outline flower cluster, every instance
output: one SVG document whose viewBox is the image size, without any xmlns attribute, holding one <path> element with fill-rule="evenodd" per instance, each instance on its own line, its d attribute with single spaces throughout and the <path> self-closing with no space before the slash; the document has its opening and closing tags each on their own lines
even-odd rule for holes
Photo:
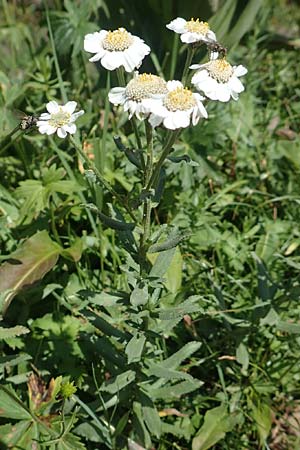
<svg viewBox="0 0 300 450">
<path fill-rule="evenodd" d="M 140 120 L 148 119 L 153 128 L 161 125 L 171 130 L 183 128 L 197 124 L 201 118 L 207 118 L 208 114 L 203 103 L 206 99 L 228 102 L 231 98 L 237 100 L 239 94 L 245 89 L 238 78 L 248 72 L 243 66 L 233 66 L 213 48 L 219 45 L 215 34 L 210 28 L 208 23 L 193 18 L 188 21 L 179 17 L 165 26 L 179 35 L 183 43 L 196 47 L 203 44 L 208 46 L 209 62 L 200 65 L 194 64 L 189 68 L 196 71 L 191 79 L 191 85 L 199 92 L 195 92 L 178 80 L 171 80 L 167 82 L 160 77 L 154 74 L 134 72 L 133 76 L 126 86 L 113 87 L 109 93 L 109 99 L 112 104 L 122 106 L 129 114 L 129 118 L 135 116 Z M 96 54 L 89 61 L 99 61 L 102 66 L 109 70 L 123 69 L 127 72 L 131 72 L 140 67 L 145 56 L 149 54 L 150 48 L 139 38 L 133 35 L 123 28 L 112 31 L 102 30 L 98 32 L 86 35 L 84 42 L 84 49 L 88 52 Z"/>
<path fill-rule="evenodd" d="M 135 116 L 140 120 L 148 120 L 153 128 L 161 125 L 171 130 L 183 128 L 197 124 L 202 117 L 207 119 L 208 115 L 203 102 L 209 99 L 222 102 L 227 102 L 231 99 L 237 100 L 244 87 L 239 78 L 247 73 L 247 69 L 241 65 L 233 66 L 215 48 L 221 47 L 214 33 L 207 22 L 192 18 L 188 20 L 178 17 L 165 26 L 180 35 L 181 41 L 195 49 L 202 44 L 207 45 L 209 61 L 203 64 L 192 64 L 189 68 L 195 71 L 190 80 L 191 88 L 177 80 L 166 81 L 157 75 L 146 73 L 139 73 L 135 70 L 141 66 L 143 60 L 150 52 L 150 47 L 141 39 L 122 28 L 113 31 L 103 30 L 85 35 L 84 50 L 94 55 L 88 61 L 98 62 L 107 70 L 124 70 L 128 73 L 135 72 L 127 85 L 112 88 L 109 93 L 109 99 L 112 104 L 122 106 L 129 114 L 129 118 Z M 37 123 L 40 133 L 49 135 L 55 133 L 61 138 L 66 137 L 67 133 L 72 134 L 76 132 L 75 120 L 85 112 L 81 110 L 75 114 L 76 102 L 72 101 L 60 106 L 55 101 L 51 101 L 46 106 L 48 112 L 41 115 Z M 192 86 L 197 92 L 193 93 Z"/>
</svg>

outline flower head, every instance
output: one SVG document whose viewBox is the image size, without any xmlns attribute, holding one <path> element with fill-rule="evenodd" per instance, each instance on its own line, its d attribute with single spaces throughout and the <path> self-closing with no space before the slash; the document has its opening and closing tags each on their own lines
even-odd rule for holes
<svg viewBox="0 0 300 450">
<path fill-rule="evenodd" d="M 201 117 L 207 118 L 207 113 L 201 101 L 204 97 L 184 87 L 180 81 L 171 80 L 167 84 L 168 93 L 159 98 L 146 100 L 145 102 L 151 113 L 149 121 L 154 128 L 162 123 L 164 127 L 173 130 L 188 127 L 192 122 L 192 125 L 196 125 Z"/>
<path fill-rule="evenodd" d="M 66 138 L 67 133 L 74 134 L 76 130 L 75 120 L 84 113 L 83 109 L 76 113 L 74 113 L 77 104 L 78 103 L 74 101 L 70 101 L 63 105 L 58 105 L 56 101 L 51 101 L 46 105 L 47 113 L 42 113 L 37 123 L 38 128 L 40 133 L 50 135 L 55 133 L 55 131 L 60 138 Z"/>
<path fill-rule="evenodd" d="M 210 28 L 207 22 L 200 21 L 199 19 L 192 19 L 188 21 L 182 18 L 178 17 L 169 23 L 166 27 L 171 30 L 181 35 L 180 37 L 182 42 L 187 43 L 204 42 L 208 42 L 208 43 L 216 41 L 216 36 L 214 32 Z"/>
<path fill-rule="evenodd" d="M 125 111 L 129 111 L 129 116 L 130 118 L 135 114 L 140 121 L 149 113 L 149 107 L 145 104 L 145 100 L 153 97 L 157 95 L 162 95 L 167 93 L 167 84 L 161 77 L 151 74 L 144 73 L 140 75 L 136 73 L 133 79 L 129 81 L 129 82 L 125 88 L 119 87 L 112 88 L 109 94 L 109 101 L 115 105 L 123 105 Z"/>
<path fill-rule="evenodd" d="M 244 91 L 244 87 L 239 78 L 247 73 L 247 69 L 243 65 L 236 66 L 232 66 L 227 62 L 225 58 L 208 61 L 208 63 L 200 65 L 192 65 L 190 69 L 198 69 L 196 73 L 193 76 L 191 82 L 197 89 L 205 94 L 205 96 L 213 100 L 218 100 L 222 102 L 226 102 L 230 100 L 231 96 L 234 100 L 238 100 L 238 94 Z"/>
<path fill-rule="evenodd" d="M 123 66 L 127 72 L 131 72 L 136 68 L 140 66 L 145 56 L 150 53 L 150 47 L 144 43 L 144 41 L 138 37 L 131 34 L 124 28 L 119 28 L 119 29 L 112 31 L 103 30 L 86 35 L 84 41 L 84 50 L 91 53 L 95 53 L 95 55 L 88 60 L 92 62 L 100 61 L 102 66 L 108 70 L 114 70 L 119 67 Z"/>
</svg>

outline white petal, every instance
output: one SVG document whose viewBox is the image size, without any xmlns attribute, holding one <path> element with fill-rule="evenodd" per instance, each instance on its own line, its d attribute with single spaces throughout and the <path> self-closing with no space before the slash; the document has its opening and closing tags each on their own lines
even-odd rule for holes
<svg viewBox="0 0 300 450">
<path fill-rule="evenodd" d="M 192 114 L 192 125 L 194 126 L 198 124 L 196 123 L 198 123 L 201 116 L 198 108 L 194 108 Z"/>
<path fill-rule="evenodd" d="M 46 123 L 41 125 L 37 124 L 38 128 L 38 131 L 42 134 L 46 134 L 48 129 L 48 124 Z"/>
<path fill-rule="evenodd" d="M 211 30 L 208 30 L 206 36 L 209 40 L 215 42 L 217 40 L 216 37 L 215 33 Z"/>
<path fill-rule="evenodd" d="M 232 76 L 230 80 L 227 83 L 231 90 L 237 92 L 235 93 L 240 93 L 244 91 L 244 87 L 240 80 L 235 76 Z"/>
<path fill-rule="evenodd" d="M 56 101 L 50 101 L 50 102 L 46 104 L 46 108 L 47 110 L 50 114 L 57 113 L 59 110 L 59 106 Z"/>
<path fill-rule="evenodd" d="M 157 115 L 153 114 L 151 114 L 148 120 L 149 120 L 149 122 L 153 128 L 154 128 L 160 125 L 163 119 L 163 118 Z"/>
<path fill-rule="evenodd" d="M 205 38 L 204 36 L 197 33 L 186 32 L 186 33 L 181 34 L 180 38 L 183 43 L 192 43 L 200 41 L 205 40 Z"/>
<path fill-rule="evenodd" d="M 238 77 L 245 75 L 248 71 L 244 66 L 240 65 L 236 67 L 234 67 L 234 74 Z"/>
<path fill-rule="evenodd" d="M 47 120 L 51 118 L 51 114 L 47 113 L 42 113 L 39 118 L 41 120 Z"/>
<path fill-rule="evenodd" d="M 168 91 L 172 91 L 179 87 L 183 87 L 183 84 L 179 81 L 175 80 L 171 80 L 167 82 L 167 87 Z"/>
<path fill-rule="evenodd" d="M 81 110 L 77 112 L 72 114 L 70 119 L 69 122 L 70 123 L 75 122 L 73 121 L 77 120 L 77 118 L 84 114 L 84 110 Z"/>
<path fill-rule="evenodd" d="M 49 125 L 48 125 L 46 133 L 48 135 L 54 134 L 56 132 L 57 128 L 53 126 Z"/>
<path fill-rule="evenodd" d="M 86 35 L 84 39 L 84 50 L 91 53 L 97 53 L 103 50 L 102 43 L 102 42 L 105 37 L 107 33 L 106 29 L 101 31 L 102 32 L 96 32 L 89 34 Z"/>
<path fill-rule="evenodd" d="M 173 115 L 173 123 L 175 124 L 176 128 L 185 128 L 189 126 L 190 124 L 190 120 L 191 112 L 189 111 L 176 111 Z"/>
<path fill-rule="evenodd" d="M 57 137 L 64 138 L 67 136 L 67 132 L 66 131 L 63 127 L 59 127 L 57 130 L 57 134 L 59 136 Z"/>
<path fill-rule="evenodd" d="M 126 99 L 125 94 L 125 88 L 121 87 L 116 87 L 111 89 L 108 95 L 109 100 L 112 104 L 117 105 L 123 105 Z"/>
<path fill-rule="evenodd" d="M 105 51 L 104 52 L 100 52 L 93 56 L 94 57 L 89 58 L 89 61 L 92 62 L 96 62 L 100 60 L 106 53 L 109 53 Z"/>
<path fill-rule="evenodd" d="M 205 118 L 208 118 L 208 114 L 204 106 L 201 101 L 200 101 L 196 98 L 198 110 L 200 115 Z M 196 97 L 196 94 L 195 95 Z"/>
<path fill-rule="evenodd" d="M 194 64 L 188 67 L 191 69 L 192 69 L 192 70 L 201 68 L 203 65 L 201 64 Z"/>
<path fill-rule="evenodd" d="M 175 32 L 180 34 L 185 32 L 185 30 L 186 20 L 182 18 L 179 17 L 175 19 L 165 26 L 169 29 Z"/>
<path fill-rule="evenodd" d="M 222 102 L 227 102 L 230 100 L 231 96 L 231 92 L 229 88 L 226 84 L 221 85 L 220 83 L 217 92 L 218 100 Z"/>
<path fill-rule="evenodd" d="M 119 67 L 123 65 L 123 52 L 117 51 L 119 52 L 108 52 L 102 57 L 101 62 L 102 66 L 108 70 L 114 70 Z"/>
<path fill-rule="evenodd" d="M 200 70 L 195 73 L 190 81 L 194 84 L 201 82 L 208 79 L 209 78 L 209 74 L 207 70 L 203 69 L 205 70 Z"/>
<path fill-rule="evenodd" d="M 77 129 L 76 124 L 72 123 L 73 124 L 69 124 L 62 127 L 62 129 L 63 129 L 67 132 L 71 134 L 75 134 L 76 130 Z"/>
<path fill-rule="evenodd" d="M 74 101 L 70 101 L 68 102 L 63 106 L 62 107 L 63 111 L 68 112 L 70 114 L 71 114 L 75 111 L 77 104 L 78 103 Z"/>
</svg>

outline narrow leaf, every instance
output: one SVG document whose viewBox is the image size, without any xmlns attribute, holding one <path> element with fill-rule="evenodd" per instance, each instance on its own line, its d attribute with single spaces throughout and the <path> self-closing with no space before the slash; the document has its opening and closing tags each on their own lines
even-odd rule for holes
<svg viewBox="0 0 300 450">
<path fill-rule="evenodd" d="M 136 333 L 130 340 L 127 345 L 125 351 L 126 354 L 128 359 L 128 364 L 132 364 L 131 363 L 140 361 L 142 353 L 146 340 L 145 335 L 140 333 Z"/>
</svg>

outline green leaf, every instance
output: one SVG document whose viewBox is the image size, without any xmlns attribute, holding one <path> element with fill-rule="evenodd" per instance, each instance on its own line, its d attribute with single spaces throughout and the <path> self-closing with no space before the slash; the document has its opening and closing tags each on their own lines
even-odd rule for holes
<svg viewBox="0 0 300 450">
<path fill-rule="evenodd" d="M 167 380 L 182 379 L 189 380 L 193 380 L 193 377 L 185 372 L 177 371 L 173 369 L 169 369 L 164 367 L 159 364 L 150 363 L 148 371 L 149 375 L 155 376 L 158 378 L 163 378 Z"/>
<path fill-rule="evenodd" d="M 272 423 L 272 411 L 270 407 L 266 403 L 262 403 L 258 406 L 257 406 L 252 403 L 251 407 L 252 409 L 252 414 L 251 414 L 256 423 L 258 434 L 259 434 L 260 446 L 264 445 L 269 434 L 271 429 Z"/>
<path fill-rule="evenodd" d="M 74 261 L 74 262 L 78 262 L 80 260 L 83 250 L 83 243 L 81 238 L 76 238 L 75 242 L 68 248 L 62 250 L 61 252 L 61 256 L 68 258 Z"/>
<path fill-rule="evenodd" d="M 15 419 L 32 419 L 31 415 L 26 408 L 19 399 L 15 391 L 9 386 L 0 386 L 0 417 Z"/>
<path fill-rule="evenodd" d="M 148 285 L 142 282 L 139 282 L 135 287 L 131 293 L 130 298 L 130 302 L 133 306 L 137 306 L 144 305 L 148 302 L 149 297 L 148 292 Z"/>
<path fill-rule="evenodd" d="M 152 245 L 148 250 L 149 253 L 156 253 L 171 249 L 175 247 L 182 241 L 187 238 L 191 236 L 191 233 L 180 233 L 176 230 L 173 234 L 172 232 L 169 237 L 163 242 L 155 244 Z"/>
<path fill-rule="evenodd" d="M 201 347 L 202 344 L 199 342 L 193 341 L 186 344 L 179 350 L 171 356 L 160 363 L 160 366 L 171 369 L 175 369 L 180 366 L 182 362 L 188 358 Z"/>
<path fill-rule="evenodd" d="M 30 285 L 44 277 L 45 274 L 51 270 L 56 263 L 60 253 L 61 249 L 59 245 L 52 241 L 46 231 L 40 231 L 23 243 L 20 248 L 10 255 L 10 261 L 5 262 L 0 268 L 0 292 L 10 289 L 13 290 L 5 296 L 3 308 L 3 314 L 5 313 L 11 301 L 18 292 L 26 286 Z"/>
<path fill-rule="evenodd" d="M 192 444 L 192 450 L 206 450 L 210 448 L 222 439 L 224 438 L 226 433 L 232 430 L 237 422 L 237 416 L 235 416 L 228 414 L 226 405 L 222 405 L 206 412 L 204 419 L 204 423 L 200 429 L 198 435 L 193 439 Z"/>
<path fill-rule="evenodd" d="M 284 332 L 294 334 L 299 334 L 300 332 L 300 323 L 293 323 L 281 321 L 279 321 L 276 327 L 278 330 Z"/>
<path fill-rule="evenodd" d="M 119 375 L 102 384 L 101 388 L 100 386 L 100 391 L 102 391 L 110 393 L 110 394 L 114 394 L 118 392 L 130 384 L 135 380 L 136 374 L 133 370 L 129 370 Z"/>
<path fill-rule="evenodd" d="M 126 354 L 128 359 L 128 364 L 132 364 L 131 363 L 140 361 L 143 350 L 146 340 L 146 339 L 145 335 L 137 332 L 130 340 L 127 345 L 125 351 Z"/>
<path fill-rule="evenodd" d="M 182 396 L 199 389 L 204 383 L 201 381 L 193 379 L 194 380 L 188 380 L 178 383 L 173 384 L 158 388 L 155 388 L 151 386 L 147 386 L 147 390 L 151 396 L 152 399 L 163 399 L 169 401 L 172 399 L 178 399 Z"/>
<path fill-rule="evenodd" d="M 113 229 L 115 229 L 119 231 L 131 231 L 135 228 L 135 224 L 133 223 L 129 223 L 122 221 L 116 220 L 106 215 L 99 210 L 96 205 L 92 204 L 83 204 L 84 207 L 92 211 L 96 212 L 96 213 L 104 224 L 109 227 Z"/>
<path fill-rule="evenodd" d="M 22 326 L 17 326 L 9 328 L 0 327 L 0 340 L 11 338 L 25 334 L 29 333 L 31 331 L 27 328 Z"/>
<path fill-rule="evenodd" d="M 241 342 L 238 347 L 236 351 L 236 358 L 238 363 L 242 365 L 242 372 L 245 373 L 246 373 L 247 370 L 249 365 L 249 354 L 246 346 Z"/>
<path fill-rule="evenodd" d="M 22 420 L 14 424 L 7 424 L 0 427 L 0 446 L 2 449 L 1 444 L 5 444 L 10 448 L 27 449 L 32 448 L 31 444 L 38 439 L 38 427 L 35 422 L 26 420 Z"/>
<path fill-rule="evenodd" d="M 143 392 L 139 392 L 138 397 L 142 406 L 142 411 L 144 420 L 148 429 L 150 433 L 160 439 L 162 424 L 158 412 L 151 398 Z"/>
<path fill-rule="evenodd" d="M 226 46 L 231 47 L 239 42 L 244 35 L 250 30 L 257 14 L 261 8 L 265 0 L 249 0 L 246 4 L 246 6 L 243 11 L 234 27 L 231 30 L 228 36 L 223 40 Z"/>
<path fill-rule="evenodd" d="M 175 248 L 172 248 L 159 253 L 156 259 L 153 253 L 154 259 L 151 255 L 151 260 L 155 259 L 155 261 L 150 273 L 150 277 L 157 277 L 162 278 L 165 274 L 169 267 L 172 261 L 173 257 L 175 253 Z"/>
<path fill-rule="evenodd" d="M 147 448 L 151 448 L 151 438 L 144 421 L 142 406 L 139 402 L 135 401 L 134 400 L 133 405 L 134 418 L 133 425 L 135 430 L 141 440 L 143 445 Z"/>
</svg>

